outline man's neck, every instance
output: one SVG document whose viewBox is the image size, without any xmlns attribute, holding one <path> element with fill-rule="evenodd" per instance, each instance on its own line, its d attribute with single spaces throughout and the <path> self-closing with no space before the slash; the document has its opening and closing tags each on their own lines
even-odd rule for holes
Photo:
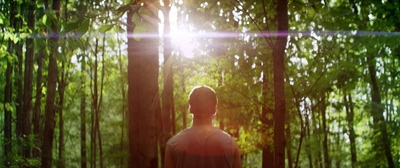
<svg viewBox="0 0 400 168">
<path fill-rule="evenodd" d="M 192 127 L 213 127 L 212 123 L 213 117 L 194 117 L 193 120 Z"/>
</svg>

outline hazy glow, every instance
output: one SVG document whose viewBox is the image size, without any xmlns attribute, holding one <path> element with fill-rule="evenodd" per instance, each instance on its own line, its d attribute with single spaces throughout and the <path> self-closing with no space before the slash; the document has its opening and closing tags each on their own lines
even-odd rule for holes
<svg viewBox="0 0 400 168">
<path fill-rule="evenodd" d="M 187 30 L 189 26 L 185 25 L 182 25 L 182 22 L 178 22 L 178 10 L 175 6 L 171 6 L 170 17 L 171 38 L 171 40 L 174 50 L 181 55 L 182 55 L 188 58 L 193 58 L 194 54 L 194 35 Z"/>
<path fill-rule="evenodd" d="M 171 35 L 172 45 L 174 46 L 175 50 L 179 52 L 180 54 L 188 58 L 193 58 L 194 54 L 194 51 L 193 36 L 191 33 L 184 30 L 181 30 L 177 29 L 175 30 L 171 30 Z"/>
</svg>

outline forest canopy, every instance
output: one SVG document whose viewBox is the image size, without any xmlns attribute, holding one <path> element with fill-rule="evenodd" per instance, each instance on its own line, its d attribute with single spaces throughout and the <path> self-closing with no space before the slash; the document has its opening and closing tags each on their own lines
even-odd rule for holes
<svg viewBox="0 0 400 168">
<path fill-rule="evenodd" d="M 0 84 L 0 167 L 162 167 L 166 141 L 190 125 L 192 117 L 188 111 L 188 94 L 195 85 L 208 85 L 215 89 L 218 99 L 218 106 L 214 126 L 228 132 L 237 142 L 239 146 L 243 167 L 321 167 L 400 167 L 400 97 L 400 19 L 400 3 L 392 0 L 381 1 L 365 0 L 322 0 L 318 1 L 292 0 L 92 0 L 85 1 L 57 0 L 0 0 Z"/>
</svg>

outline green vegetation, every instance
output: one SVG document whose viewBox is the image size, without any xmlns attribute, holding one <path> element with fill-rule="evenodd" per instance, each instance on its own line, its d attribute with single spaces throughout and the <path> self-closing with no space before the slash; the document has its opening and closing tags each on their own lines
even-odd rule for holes
<svg viewBox="0 0 400 168">
<path fill-rule="evenodd" d="M 1 167 L 161 167 L 165 141 L 189 125 L 191 117 L 188 113 L 187 96 L 194 85 L 208 85 L 216 89 L 219 101 L 218 112 L 215 125 L 235 137 L 241 149 L 243 167 L 391 167 L 400 167 L 400 97 L 400 19 L 400 3 L 392 0 L 383 1 L 361 0 L 312 1 L 298 0 L 188 0 L 184 1 L 126 0 L 90 0 L 86 1 L 56 0 L 20 0 L 10 1 L 0 0 L 0 75 L 0 160 Z"/>
</svg>

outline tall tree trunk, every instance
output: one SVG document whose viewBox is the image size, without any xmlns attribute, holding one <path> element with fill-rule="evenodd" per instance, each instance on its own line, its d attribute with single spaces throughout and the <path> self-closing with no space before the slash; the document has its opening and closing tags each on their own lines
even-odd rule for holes
<svg viewBox="0 0 400 168">
<path fill-rule="evenodd" d="M 181 110 L 182 122 L 182 128 L 187 128 L 187 115 L 188 109 L 187 105 L 184 105 Z M 186 81 L 184 73 L 182 73 L 181 76 L 180 86 L 182 87 L 182 93 L 184 94 L 186 93 L 185 84 L 185 79 Z M 181 59 L 182 59 L 182 57 L 178 57 Z M 182 67 L 181 67 L 182 69 L 184 68 Z"/>
<path fill-rule="evenodd" d="M 85 59 L 86 55 L 84 54 L 82 54 L 81 65 L 81 74 L 80 81 L 81 79 L 80 92 L 80 140 L 80 156 L 81 154 L 80 161 L 80 167 L 82 168 L 86 168 L 87 166 L 87 158 L 86 135 L 86 94 L 85 90 L 86 86 L 86 61 Z"/>
<path fill-rule="evenodd" d="M 65 167 L 64 152 L 65 148 L 64 137 L 64 121 L 63 114 L 64 94 L 66 85 L 66 81 L 65 76 L 66 75 L 65 68 L 65 62 L 62 62 L 60 75 L 61 73 L 61 75 L 57 91 L 59 95 L 59 100 L 57 109 L 59 120 L 58 118 L 59 129 L 58 156 L 58 160 L 57 167 L 59 168 L 63 168 Z"/>
<path fill-rule="evenodd" d="M 33 81 L 33 75 L 34 53 L 34 39 L 29 37 L 26 41 L 26 48 L 24 76 L 24 106 L 23 104 L 24 110 L 24 115 L 22 123 L 23 127 L 23 132 L 25 141 L 29 141 L 29 136 L 27 136 L 31 134 L 31 127 L 32 117 L 31 119 L 32 113 L 32 103 Z M 34 0 L 28 3 L 28 25 L 29 29 L 33 31 L 35 27 L 35 14 L 34 14 L 36 3 L 35 5 L 35 0 Z M 24 149 L 23 154 L 25 158 L 30 158 L 31 156 L 31 147 L 27 147 L 25 148 Z"/>
<path fill-rule="evenodd" d="M 354 128 L 354 107 L 351 94 L 349 94 L 345 93 L 344 97 L 344 101 L 346 109 L 345 108 L 346 113 L 346 117 L 348 125 L 349 133 L 350 146 L 351 158 L 352 167 L 354 168 L 357 167 L 357 155 L 356 146 L 356 142 L 355 140 L 356 136 Z"/>
<path fill-rule="evenodd" d="M 17 96 L 15 101 L 16 111 L 16 133 L 18 138 L 25 139 L 24 130 L 24 122 L 25 120 L 23 98 L 24 98 L 23 91 L 23 63 L 22 46 L 21 41 L 18 41 L 18 42 L 14 44 L 14 54 L 15 52 L 17 59 L 18 57 L 17 66 L 13 68 L 15 68 L 15 84 L 17 91 Z M 17 17 L 19 18 L 15 18 L 14 25 L 15 31 L 16 29 L 15 33 L 21 33 L 20 30 L 22 26 L 22 21 L 21 17 Z M 24 3 L 20 4 L 17 2 L 14 9 L 16 12 L 20 12 L 19 14 L 23 17 L 25 13 L 20 13 L 25 10 L 23 9 Z M 25 148 L 25 144 L 21 143 L 22 147 Z M 22 152 L 18 151 L 19 152 L 23 155 L 23 150 Z"/>
<path fill-rule="evenodd" d="M 42 94 L 43 76 L 43 72 L 42 74 L 43 68 L 43 58 L 45 54 L 45 50 L 40 50 L 37 57 L 37 64 L 36 85 L 36 95 L 34 111 L 33 118 L 33 134 L 35 137 L 35 147 L 33 151 L 33 157 L 37 159 L 40 155 L 40 149 L 42 140 L 42 136 L 41 115 L 41 109 L 43 93 Z M 48 3 L 49 2 L 45 1 L 44 11 L 48 9 Z M 42 31 L 46 33 L 47 35 L 47 30 L 46 28 Z M 46 46 L 39 46 L 44 48 Z"/>
<path fill-rule="evenodd" d="M 389 168 L 393 168 L 394 167 L 394 163 L 393 158 L 391 151 L 391 142 L 388 136 L 386 122 L 383 115 L 384 111 L 383 105 L 381 103 L 381 97 L 380 92 L 377 81 L 375 65 L 377 65 L 373 56 L 367 56 L 368 68 L 370 79 L 371 85 L 371 89 L 372 109 L 371 111 L 372 115 L 374 124 L 380 132 L 380 141 L 382 142 L 377 144 L 381 144 L 384 151 L 385 156 L 387 160 L 387 164 Z M 379 146 L 381 145 L 376 145 Z"/>
<path fill-rule="evenodd" d="M 288 21 L 288 7 L 287 9 L 288 1 L 286 0 L 280 0 L 276 2 L 277 4 L 277 13 L 276 17 L 278 22 L 278 31 L 280 35 L 277 38 L 276 43 L 272 52 L 273 58 L 274 87 L 274 97 L 275 101 L 274 122 L 274 166 L 277 168 L 281 168 L 285 167 L 285 136 L 284 132 L 286 108 L 285 105 L 284 77 L 285 66 L 284 63 L 285 50 L 287 41 Z"/>
<path fill-rule="evenodd" d="M 4 158 L 5 156 L 4 163 L 5 161 L 4 166 L 6 167 L 10 167 L 11 165 L 10 158 L 10 154 L 12 150 L 12 105 L 11 107 L 12 99 L 12 78 L 11 80 L 12 72 L 12 64 L 9 62 L 7 62 L 6 74 L 6 81 L 4 95 L 5 96 L 4 101 L 4 111 L 5 109 L 4 116 L 4 139 L 3 144 Z M 12 47 L 8 48 L 12 50 Z"/>
<path fill-rule="evenodd" d="M 105 73 L 105 36 L 105 34 L 103 38 L 102 53 L 102 62 L 101 60 L 102 65 L 101 76 L 100 90 L 99 94 L 100 93 L 98 100 L 96 112 L 96 127 L 97 135 L 99 146 L 99 155 L 100 167 L 103 168 L 104 166 L 103 157 L 102 142 L 100 126 L 100 109 L 102 101 L 103 90 Z M 97 56 L 96 58 L 96 63 L 97 61 Z"/>
<path fill-rule="evenodd" d="M 330 168 L 331 166 L 331 160 L 329 155 L 328 140 L 329 129 L 327 126 L 327 121 L 326 123 L 327 118 L 326 111 L 326 98 L 325 93 L 321 93 L 323 94 L 321 99 L 320 108 L 319 107 L 321 114 L 323 139 L 322 142 L 323 152 L 324 162 L 325 168 Z"/>
<path fill-rule="evenodd" d="M 263 79 L 262 96 L 264 100 L 263 102 L 262 109 L 262 115 L 260 119 L 263 124 L 263 132 L 265 132 L 267 138 L 269 138 L 273 139 L 273 129 L 274 125 L 273 120 L 273 107 L 267 107 L 267 104 L 272 101 L 272 97 L 268 97 L 268 95 L 274 95 L 272 94 L 267 94 L 273 92 L 272 85 L 273 84 L 269 83 L 271 80 L 268 76 L 270 73 L 272 71 L 267 68 L 270 67 L 270 61 L 266 60 L 264 62 L 265 67 L 264 68 L 263 75 Z M 272 141 L 270 141 L 263 147 L 262 152 L 262 167 L 265 168 L 274 167 L 274 147 Z"/>
<path fill-rule="evenodd" d="M 314 116 L 314 129 L 313 133 L 319 133 L 321 134 L 321 132 L 324 133 L 324 128 L 321 128 L 320 125 L 323 125 L 321 119 L 322 121 L 321 117 L 326 117 L 321 115 L 323 114 L 320 113 L 319 116 Z M 323 152 L 322 150 L 318 150 L 315 159 L 315 167 L 323 168 L 324 164 L 323 157 Z M 318 142 L 316 145 L 317 145 L 318 149 L 319 149 L 323 148 L 321 147 L 323 142 L 319 141 Z M 317 139 L 321 139 L 321 136 L 318 134 L 316 135 Z M 315 111 L 317 110 L 313 110 L 311 111 Z"/>
<path fill-rule="evenodd" d="M 166 144 L 168 140 L 171 136 L 173 132 L 173 127 L 172 123 L 174 122 L 175 118 L 171 118 L 174 112 L 173 88 L 173 59 L 171 56 L 171 48 L 170 25 L 169 16 L 170 8 L 170 4 L 169 0 L 163 0 L 164 6 L 164 36 L 163 40 L 164 56 L 164 61 L 163 76 L 164 82 L 163 86 L 164 86 L 162 93 L 162 119 L 163 133 L 161 137 L 161 145 L 160 143 L 161 151 L 162 155 L 165 150 Z M 164 163 L 164 159 L 163 154 L 162 157 L 162 166 Z"/>
<path fill-rule="evenodd" d="M 89 57 L 88 50 L 81 54 L 81 70 L 80 83 L 81 81 L 80 90 L 80 157 L 80 167 L 82 168 L 86 168 L 88 164 L 87 143 L 87 126 L 86 122 L 88 121 L 87 114 L 87 108 L 86 96 L 88 96 L 88 93 L 86 93 L 87 89 L 87 73 L 86 71 L 87 61 L 89 61 Z M 83 5 L 86 3 L 83 1 L 76 1 L 79 2 L 76 6 L 80 6 L 86 10 L 81 11 L 79 11 L 83 13 L 82 15 L 86 13 L 88 5 Z M 89 162 L 91 167 L 92 165 L 91 152 L 92 146 L 90 142 L 90 157 Z M 89 43 L 86 43 L 85 48 L 90 48 Z M 86 41 L 88 41 L 91 39 L 87 36 Z M 85 59 L 88 58 L 88 60 Z"/>
<path fill-rule="evenodd" d="M 292 145 L 291 130 L 291 126 L 290 121 L 291 123 L 290 116 L 291 115 L 287 115 L 286 118 L 286 120 L 287 126 L 285 130 L 286 138 L 286 145 L 287 143 L 286 149 L 286 153 L 288 160 L 288 168 L 293 168 L 293 162 L 292 151 L 292 147 L 291 143 Z"/>
<path fill-rule="evenodd" d="M 42 155 L 42 161 L 41 159 L 42 165 L 41 163 L 42 168 L 48 168 L 52 166 L 52 150 L 54 133 L 55 123 L 55 107 L 56 85 L 58 76 L 57 63 L 56 54 L 57 56 L 58 50 L 57 52 L 58 47 L 56 47 L 58 43 L 58 29 L 56 23 L 52 23 L 52 30 L 51 34 L 54 35 L 50 41 L 51 45 L 49 46 L 54 46 L 52 49 L 53 52 L 49 55 L 48 71 L 47 88 L 45 112 L 45 122 L 43 134 Z M 56 14 L 58 20 L 60 16 L 60 0 L 53 0 L 52 9 Z"/>
<path fill-rule="evenodd" d="M 96 118 L 97 120 L 98 100 L 98 74 L 97 76 L 98 60 L 97 54 L 98 52 L 98 40 L 96 37 L 95 43 L 94 60 L 93 75 L 92 79 L 94 80 L 92 81 L 93 85 L 91 88 L 93 88 L 92 95 L 92 103 L 91 122 L 91 155 L 90 153 L 91 159 L 91 166 L 89 167 L 96 167 L 97 150 L 96 146 L 97 146 L 96 138 L 97 136 L 97 123 Z"/>
<path fill-rule="evenodd" d="M 65 148 L 64 131 L 64 114 L 63 116 L 64 110 L 64 101 L 65 89 L 67 84 L 66 77 L 68 72 L 65 68 L 65 66 L 66 62 L 64 60 L 61 64 L 61 69 L 59 82 L 57 91 L 59 95 L 59 101 L 56 109 L 57 109 L 59 120 L 58 118 L 59 130 L 58 156 L 58 160 L 57 167 L 60 168 L 64 168 L 66 165 L 64 155 Z M 68 21 L 68 10 L 66 7 L 64 10 L 64 19 L 63 21 L 67 23 Z M 65 48 L 62 49 L 62 54 L 60 55 L 65 55 Z M 68 4 L 68 0 L 65 0 L 64 3 L 66 5 Z"/>
<path fill-rule="evenodd" d="M 157 136 L 156 132 L 157 128 L 156 123 L 156 117 L 158 85 L 158 38 L 143 38 L 137 41 L 132 37 L 135 29 L 135 24 L 141 24 L 132 22 L 132 17 L 135 11 L 131 10 L 128 13 L 127 22 L 128 44 L 128 112 L 128 124 L 129 146 L 130 157 L 129 158 L 129 167 L 154 168 L 158 167 L 157 148 Z M 157 34 L 158 29 L 156 25 L 152 25 L 155 27 L 150 28 L 152 33 Z"/>
<path fill-rule="evenodd" d="M 336 142 L 335 147 L 336 145 L 336 150 L 339 151 L 340 151 L 342 147 L 341 144 L 342 140 L 341 138 L 341 134 L 335 134 L 336 139 L 335 140 Z M 338 168 L 342 167 L 340 166 L 341 164 L 341 159 L 340 159 L 336 157 L 335 162 L 335 166 L 333 167 Z M 342 120 L 337 120 L 340 122 Z M 339 122 L 339 127 L 341 125 Z"/>
<path fill-rule="evenodd" d="M 308 130 L 307 133 L 309 138 L 309 142 L 313 141 L 312 140 L 310 134 L 313 133 L 315 134 L 315 139 L 320 140 L 321 138 L 320 134 L 323 132 L 322 128 L 321 127 L 322 123 L 320 118 L 323 116 L 315 109 L 316 107 L 312 104 L 310 105 L 314 107 L 310 111 L 314 113 L 311 113 L 311 123 L 310 122 L 306 124 L 308 128 L 306 129 Z M 311 157 L 314 156 L 314 167 L 318 168 L 322 168 L 323 167 L 322 154 L 321 150 L 316 150 L 318 151 L 313 155 L 310 150 L 309 152 L 311 153 Z M 319 140 L 314 146 L 315 146 L 319 149 L 321 148 L 322 144 Z M 310 123 L 313 127 L 312 130 L 313 130 L 311 133 Z M 311 144 L 308 146 L 311 147 Z"/>
<path fill-rule="evenodd" d="M 121 129 L 120 146 L 120 150 L 123 151 L 125 150 L 125 142 L 124 144 L 126 122 L 127 104 L 125 103 L 124 102 L 122 108 L 121 112 L 122 118 L 121 125 Z M 122 100 L 126 100 L 126 98 L 125 81 L 123 77 L 126 77 L 123 75 L 121 75 L 120 85 L 121 97 Z M 123 70 L 123 65 L 121 49 L 119 49 L 118 52 L 118 63 L 119 73 L 122 74 L 126 74 Z M 121 158 L 120 163 L 120 165 L 124 165 L 124 160 L 125 159 Z M 118 40 L 119 42 L 119 39 Z"/>
<path fill-rule="evenodd" d="M 34 158 L 38 158 L 40 155 L 40 148 L 42 139 L 41 132 L 41 109 L 43 93 L 42 92 L 42 81 L 43 81 L 42 77 L 43 63 L 43 59 L 44 51 L 40 51 L 38 54 L 37 59 L 37 64 L 36 85 L 36 95 L 33 116 L 33 134 L 35 137 L 35 148 L 33 149 L 32 156 Z"/>
<path fill-rule="evenodd" d="M 308 118 L 306 118 L 306 132 L 308 141 L 306 147 L 306 151 L 309 165 L 308 166 L 309 168 L 313 168 L 313 161 L 311 147 L 311 142 L 310 127 L 309 123 L 310 123 Z M 315 121 L 315 117 L 313 117 L 313 121 Z"/>
<path fill-rule="evenodd" d="M 4 101 L 4 140 L 3 144 L 4 158 L 5 156 L 4 162 L 4 166 L 7 167 L 11 167 L 11 160 L 10 156 L 12 149 L 12 79 L 13 61 L 8 60 L 7 65 L 5 76 L 5 80 Z M 13 52 L 13 44 L 12 40 L 8 40 L 8 47 L 7 49 L 10 54 L 14 53 Z M 17 11 L 11 10 L 10 21 L 10 25 L 12 26 L 15 19 L 15 12 Z M 10 9 L 14 9 L 15 5 L 15 1 L 10 4 Z"/>
<path fill-rule="evenodd" d="M 301 111 L 300 106 L 299 99 L 291 84 L 290 86 L 295 104 L 297 114 L 300 121 L 300 134 L 299 143 L 296 154 L 296 159 L 294 163 L 294 167 L 297 168 L 298 166 L 299 158 L 304 137 L 305 137 L 307 132 L 309 132 L 309 125 L 307 124 L 309 120 L 308 115 L 306 115 L 305 119 L 306 124 L 304 124 L 303 115 Z M 291 120 L 291 115 L 286 115 L 287 123 L 286 133 L 287 139 L 287 144 L 290 146 L 287 146 L 288 166 L 289 168 L 293 167 L 292 148 L 291 129 L 290 118 Z M 311 168 L 312 168 L 312 162 L 311 157 L 309 157 L 309 161 Z M 285 75 L 287 81 L 290 81 L 289 76 Z M 309 148 L 307 148 L 306 151 L 309 151 Z M 305 144 L 309 146 L 309 143 Z"/>
</svg>

